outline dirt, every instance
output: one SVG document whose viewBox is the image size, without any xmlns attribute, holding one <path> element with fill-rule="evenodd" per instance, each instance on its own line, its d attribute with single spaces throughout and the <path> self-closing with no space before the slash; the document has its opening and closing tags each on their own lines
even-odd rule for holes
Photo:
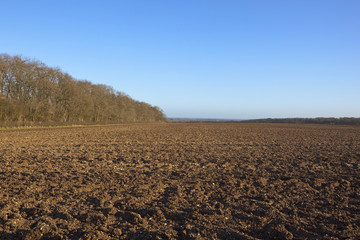
<svg viewBox="0 0 360 240">
<path fill-rule="evenodd" d="M 216 123 L 167 123 L 163 124 L 141 124 L 94 127 L 60 128 L 0 131 L 0 239 L 230 239 L 360 239 L 360 127 L 314 125 Z"/>
</svg>

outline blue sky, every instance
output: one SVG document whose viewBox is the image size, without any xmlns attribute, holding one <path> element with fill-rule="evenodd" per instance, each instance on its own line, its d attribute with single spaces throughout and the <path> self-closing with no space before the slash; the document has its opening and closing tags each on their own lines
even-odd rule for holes
<svg viewBox="0 0 360 240">
<path fill-rule="evenodd" d="M 134 0 L 70 1 L 66 0 L 36 1 L 1 0 L 1 10 L 0 53 L 17 54 L 39 60 L 52 67 L 58 67 L 78 79 L 109 85 L 133 98 L 161 107 L 168 117 L 226 118 L 239 119 L 274 117 L 360 117 L 360 1 L 354 0 L 296 0 L 292 1 L 244 0 L 173 0 Z"/>
</svg>

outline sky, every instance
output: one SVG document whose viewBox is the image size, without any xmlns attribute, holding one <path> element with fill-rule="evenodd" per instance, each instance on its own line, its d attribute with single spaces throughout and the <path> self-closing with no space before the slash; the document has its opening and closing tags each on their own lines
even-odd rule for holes
<svg viewBox="0 0 360 240">
<path fill-rule="evenodd" d="M 160 107 L 168 117 L 242 119 L 300 117 L 360 117 L 360 0 L 282 0 L 100 0 L 65 0 L 39 1 L 1 0 L 0 29 L 0 53 L 19 55 L 41 61 L 51 67 L 58 67 L 78 80 L 87 80 L 95 84 L 105 84 L 138 100 Z"/>
</svg>

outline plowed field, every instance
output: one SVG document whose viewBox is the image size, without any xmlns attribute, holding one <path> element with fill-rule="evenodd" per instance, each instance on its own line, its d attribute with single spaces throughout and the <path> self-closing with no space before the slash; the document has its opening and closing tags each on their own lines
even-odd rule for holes
<svg viewBox="0 0 360 240">
<path fill-rule="evenodd" d="M 0 131 L 0 239 L 360 239 L 360 127 L 341 126 L 221 123 L 169 123 L 165 124 L 141 124 L 94 127 L 60 128 Z"/>
</svg>

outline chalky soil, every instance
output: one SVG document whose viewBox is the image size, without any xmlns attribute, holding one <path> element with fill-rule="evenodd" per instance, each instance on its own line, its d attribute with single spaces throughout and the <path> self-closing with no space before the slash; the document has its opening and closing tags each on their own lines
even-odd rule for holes
<svg viewBox="0 0 360 240">
<path fill-rule="evenodd" d="M 140 124 L 109 126 L 16 130 L 0 131 L 0 239 L 311 239 L 360 239 L 360 127 L 316 125 L 256 124 L 232 123 L 163 123 L 159 124 Z"/>
</svg>

